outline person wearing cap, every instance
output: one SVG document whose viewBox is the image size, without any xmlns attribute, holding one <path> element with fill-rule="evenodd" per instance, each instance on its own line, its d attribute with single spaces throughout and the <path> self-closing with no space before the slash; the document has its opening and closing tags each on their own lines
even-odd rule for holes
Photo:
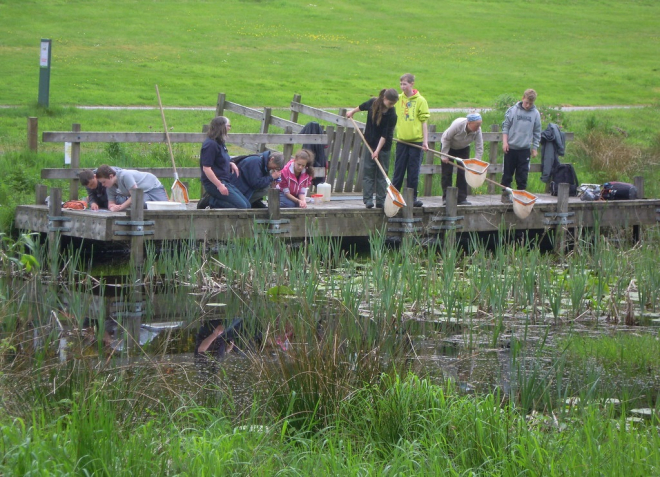
<svg viewBox="0 0 660 477">
<path fill-rule="evenodd" d="M 472 113 L 464 117 L 456 119 L 452 123 L 444 132 L 441 139 L 442 146 L 441 153 L 463 159 L 470 159 L 470 145 L 473 141 L 475 145 L 475 158 L 481 160 L 483 153 L 483 140 L 481 128 L 482 122 L 482 116 L 478 113 Z M 455 161 L 446 156 L 442 156 L 442 163 L 441 167 L 442 173 L 441 180 L 441 184 L 443 191 L 443 202 L 445 201 L 448 188 L 452 186 L 452 177 L 454 166 L 451 164 Z M 458 205 L 472 205 L 467 199 L 468 192 L 464 169 L 456 168 L 456 186 L 458 189 Z"/>
</svg>

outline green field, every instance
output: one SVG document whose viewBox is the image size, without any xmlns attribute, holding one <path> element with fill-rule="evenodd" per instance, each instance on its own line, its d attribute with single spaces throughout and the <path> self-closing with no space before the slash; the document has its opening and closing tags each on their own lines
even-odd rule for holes
<svg viewBox="0 0 660 477">
<path fill-rule="evenodd" d="M 294 94 L 301 94 L 303 103 L 326 108 L 354 107 L 384 87 L 398 87 L 398 79 L 403 72 L 415 73 L 417 86 L 432 107 L 496 107 L 484 115 L 484 130 L 502 122 L 504 100 L 518 99 L 525 88 L 534 87 L 539 93 L 537 104 L 546 113 L 566 105 L 648 105 L 643 109 L 561 113 L 564 129 L 575 133 L 578 140 L 568 146 L 564 162 L 574 162 L 581 182 L 632 181 L 635 175 L 644 175 L 646 197 L 657 197 L 660 159 L 658 61 L 660 3 L 652 1 L 607 2 L 592 0 L 539 1 L 535 0 L 416 2 L 410 5 L 389 1 L 352 2 L 332 0 L 317 4 L 289 1 L 118 1 L 107 3 L 91 1 L 0 1 L 0 105 L 11 106 L 0 110 L 0 163 L 5 175 L 0 187 L 0 231 L 10 227 L 16 204 L 33 202 L 34 185 L 40 181 L 40 168 L 63 165 L 62 144 L 39 144 L 39 154 L 26 152 L 26 117 L 39 117 L 39 131 L 69 130 L 75 122 L 85 131 L 161 131 L 162 125 L 158 110 L 91 111 L 72 108 L 83 105 L 158 106 L 153 84 L 158 84 L 165 107 L 214 106 L 221 91 L 229 101 L 256 108 L 273 107 L 276 115 L 288 118 L 287 108 Z M 167 166 L 167 149 L 162 145 L 112 145 L 83 144 L 81 165 L 88 168 L 105 162 L 132 167 Z M 40 39 L 49 37 L 53 41 L 49 108 L 38 107 Z M 167 111 L 168 125 L 176 132 L 197 132 L 211 119 L 213 111 Z M 198 163 L 198 145 L 175 145 L 178 165 L 192 166 Z M 230 114 L 235 132 L 259 132 L 259 122 Z M 430 118 L 438 131 L 444 130 L 459 113 L 437 113 Z M 530 191 L 541 192 L 544 186 L 533 176 Z M 64 182 L 50 181 L 48 186 L 67 186 Z M 439 194 L 439 177 L 432 193 Z"/>
<path fill-rule="evenodd" d="M 610 1 L 594 0 L 464 0 L 403 2 L 330 0 L 319 2 L 277 0 L 177 1 L 119 1 L 0 1 L 0 61 L 0 104 L 23 105 L 37 101 L 40 38 L 52 38 L 52 71 L 50 95 L 51 105 L 154 105 L 153 84 L 159 83 L 166 104 L 181 106 L 213 105 L 218 92 L 225 92 L 232 101 L 252 106 L 286 106 L 294 93 L 300 93 L 306 103 L 317 106 L 351 106 L 383 87 L 397 87 L 399 75 L 409 71 L 417 75 L 417 85 L 432 107 L 489 106 L 501 93 L 518 94 L 530 86 L 538 90 L 540 105 L 572 105 L 652 104 L 659 99 L 658 68 L 660 2 L 649 0 Z"/>
</svg>

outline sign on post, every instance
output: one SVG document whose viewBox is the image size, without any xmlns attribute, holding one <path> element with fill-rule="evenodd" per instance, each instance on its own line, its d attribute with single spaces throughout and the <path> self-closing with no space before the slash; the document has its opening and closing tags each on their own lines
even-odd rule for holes
<svg viewBox="0 0 660 477">
<path fill-rule="evenodd" d="M 40 66 L 39 85 L 38 104 L 44 107 L 49 107 L 49 87 L 50 79 L 51 57 L 51 39 L 41 39 L 40 56 Z"/>
</svg>

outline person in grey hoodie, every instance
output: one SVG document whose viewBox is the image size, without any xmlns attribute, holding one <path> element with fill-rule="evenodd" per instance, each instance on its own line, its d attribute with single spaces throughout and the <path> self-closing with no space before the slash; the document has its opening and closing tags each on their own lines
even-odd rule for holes
<svg viewBox="0 0 660 477">
<path fill-rule="evenodd" d="M 502 140 L 504 155 L 504 166 L 501 184 L 506 187 L 510 187 L 514 176 L 518 190 L 526 190 L 531 156 L 536 158 L 541 136 L 541 120 L 540 115 L 534 104 L 537 94 L 533 89 L 527 89 L 524 93 L 522 100 L 507 110 L 502 127 Z M 502 202 L 511 202 L 511 196 L 505 192 L 502 195 Z"/>
</svg>

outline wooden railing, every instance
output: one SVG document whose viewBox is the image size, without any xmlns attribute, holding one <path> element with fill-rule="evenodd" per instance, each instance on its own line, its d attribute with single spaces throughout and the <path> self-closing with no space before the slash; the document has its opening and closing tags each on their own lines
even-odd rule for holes
<svg viewBox="0 0 660 477">
<path fill-rule="evenodd" d="M 260 132 L 253 134 L 230 134 L 227 142 L 254 152 L 262 152 L 270 145 L 282 145 L 285 158 L 292 155 L 294 145 L 309 144 L 326 144 L 328 149 L 328 161 L 326 181 L 332 184 L 335 192 L 361 192 L 363 174 L 361 160 L 363 144 L 354 130 L 352 122 L 345 117 L 346 109 L 339 109 L 337 114 L 302 104 L 300 95 L 295 95 L 290 105 L 290 120 L 284 119 L 273 115 L 270 107 L 258 110 L 227 101 L 225 93 L 219 93 L 216 108 L 216 115 L 222 115 L 227 111 L 261 122 Z M 46 179 L 70 179 L 70 198 L 78 198 L 78 184 L 77 175 L 80 169 L 80 144 L 85 142 L 106 143 L 166 143 L 165 133 L 119 132 L 82 132 L 79 124 L 73 124 L 72 131 L 58 132 L 43 132 L 42 142 L 68 142 L 72 144 L 70 169 L 42 169 L 41 178 Z M 490 131 L 483 132 L 485 155 L 483 159 L 489 162 L 488 177 L 493 180 L 502 172 L 503 166 L 498 160 L 502 135 L 497 125 L 492 125 Z M 432 152 L 427 152 L 420 173 L 424 177 L 423 195 L 432 195 L 432 177 L 441 172 L 441 165 Z M 325 124 L 325 134 L 314 135 L 298 134 L 304 125 L 298 123 L 300 113 Z M 169 133 L 171 143 L 202 143 L 207 136 L 203 133 Z M 435 125 L 429 125 L 429 147 L 438 151 L 441 147 L 442 132 L 435 130 Z M 198 167 L 177 168 L 179 178 L 199 178 L 200 174 Z M 141 170 L 154 173 L 157 177 L 173 178 L 172 168 L 137 168 Z M 28 143 L 32 143 L 37 132 L 34 122 L 28 121 Z M 541 172 L 541 164 L 532 163 L 529 172 Z M 283 129 L 284 133 L 270 133 L 270 126 Z M 326 176 L 326 171 L 318 167 L 315 172 L 317 176 Z M 496 186 L 489 182 L 488 193 L 494 193 Z M 574 134 L 566 133 L 566 141 L 573 140 Z M 364 128 L 364 123 L 358 123 L 360 128 Z"/>
</svg>

